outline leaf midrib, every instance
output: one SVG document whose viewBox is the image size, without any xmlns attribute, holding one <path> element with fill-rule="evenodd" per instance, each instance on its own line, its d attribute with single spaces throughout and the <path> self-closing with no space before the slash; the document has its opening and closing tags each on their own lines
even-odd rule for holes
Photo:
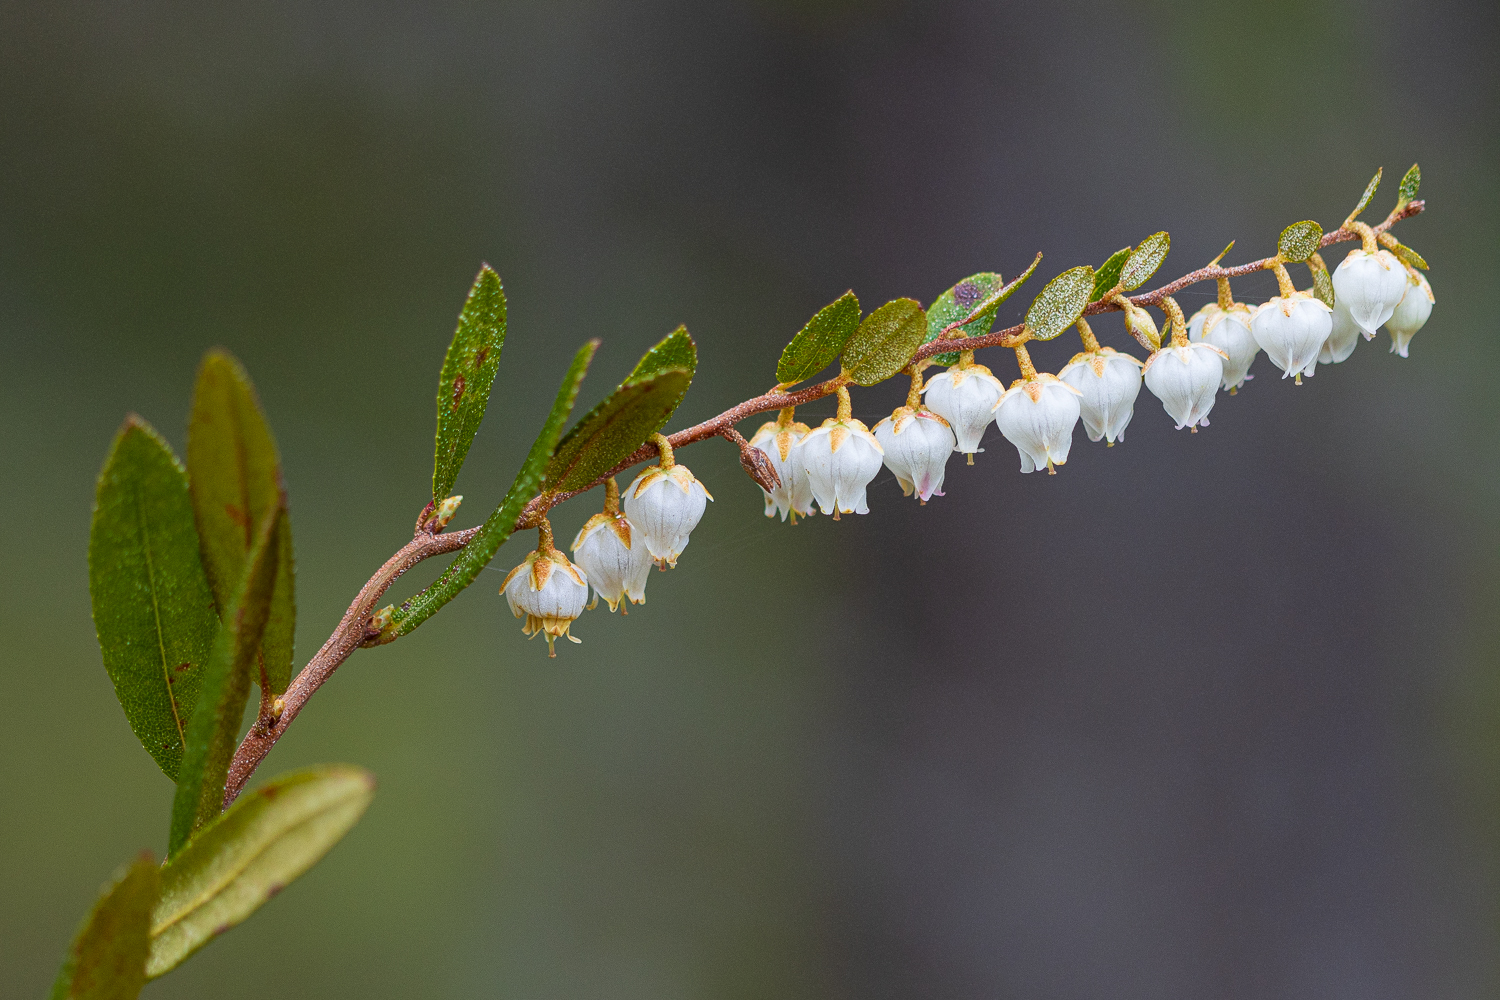
<svg viewBox="0 0 1500 1000">
<path fill-rule="evenodd" d="M 132 483 L 130 487 L 136 506 L 151 599 L 161 668 L 174 723 L 181 746 L 186 747 L 185 735 L 171 682 L 165 647 L 164 636 L 153 564 L 150 534 L 141 492 L 138 484 Z"/>
</svg>

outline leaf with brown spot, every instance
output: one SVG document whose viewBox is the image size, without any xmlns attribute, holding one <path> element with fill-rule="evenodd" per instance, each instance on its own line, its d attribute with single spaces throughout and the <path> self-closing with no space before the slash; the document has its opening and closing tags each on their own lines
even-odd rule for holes
<svg viewBox="0 0 1500 1000">
<path fill-rule="evenodd" d="M 502 284 L 497 274 L 485 263 L 477 276 L 463 306 L 440 372 L 437 400 L 437 424 L 432 499 L 437 503 L 451 495 L 457 477 L 486 411 L 506 334 L 507 304 Z"/>
<path fill-rule="evenodd" d="M 150 942 L 151 916 L 159 895 L 160 871 L 150 852 L 142 852 L 106 886 L 74 939 L 50 995 L 50 1000 L 136 1000 L 146 980 L 146 965 Z"/>
</svg>

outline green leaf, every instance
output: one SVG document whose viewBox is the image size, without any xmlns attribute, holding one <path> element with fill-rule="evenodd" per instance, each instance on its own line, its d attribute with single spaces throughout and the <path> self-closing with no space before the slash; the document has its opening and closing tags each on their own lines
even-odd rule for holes
<svg viewBox="0 0 1500 1000">
<path fill-rule="evenodd" d="M 1346 224 L 1353 221 L 1367 206 L 1379 187 L 1384 169 L 1380 167 L 1369 182 L 1357 204 L 1346 220 Z"/>
<path fill-rule="evenodd" d="M 1415 199 L 1419 191 L 1421 176 L 1419 165 L 1414 164 L 1403 177 L 1398 189 L 1398 198 L 1397 207 L 1398 211 L 1411 201 Z"/>
<path fill-rule="evenodd" d="M 1131 252 L 1122 269 L 1119 282 L 1125 291 L 1132 291 L 1138 288 L 1148 280 L 1162 264 L 1170 249 L 1170 235 L 1164 231 L 1153 234 L 1145 239 Z"/>
<path fill-rule="evenodd" d="M 1335 293 L 1328 270 L 1319 253 L 1311 254 L 1307 262 L 1312 278 L 1314 295 L 1326 305 L 1332 308 L 1335 302 Z"/>
<path fill-rule="evenodd" d="M 777 364 L 776 376 L 780 384 L 787 386 L 803 381 L 822 371 L 835 361 L 858 326 L 861 318 L 861 306 L 853 292 L 849 291 L 813 316 L 785 348 Z"/>
<path fill-rule="evenodd" d="M 681 401 L 692 379 L 693 369 L 662 367 L 652 358 L 678 334 L 674 333 L 645 356 L 628 378 L 572 428 L 557 445 L 546 470 L 546 489 L 554 491 L 567 491 L 585 488 L 624 459 L 664 425 Z M 662 361 L 681 351 L 675 348 L 663 352 Z"/>
<path fill-rule="evenodd" d="M 1074 324 L 1082 314 L 1095 285 L 1095 273 L 1092 267 L 1085 265 L 1068 270 L 1054 278 L 1035 299 L 1028 311 L 1025 322 L 1035 340 L 1050 340 L 1061 334 Z"/>
<path fill-rule="evenodd" d="M 1233 247 L 1236 241 L 1232 240 L 1226 246 L 1209 264 L 1209 266 L 1217 266 Z"/>
<path fill-rule="evenodd" d="M 638 363 L 626 382 L 640 381 L 670 370 L 686 371 L 690 378 L 695 374 L 697 363 L 696 346 L 685 326 L 680 326 L 647 352 Z"/>
<path fill-rule="evenodd" d="M 474 581 L 513 531 L 516 522 L 526 505 L 540 493 L 544 476 L 570 414 L 580 385 L 600 341 L 592 339 L 578 351 L 561 384 L 551 410 L 520 471 L 503 501 L 487 519 L 475 536 L 432 585 L 396 609 L 389 627 L 391 638 L 408 634 Z M 661 377 L 682 377 L 684 373 L 668 370 Z"/>
<path fill-rule="evenodd" d="M 957 329 L 961 336 L 982 336 L 990 331 L 1001 300 L 996 298 L 989 308 L 975 315 L 975 308 L 1003 287 L 1003 278 L 999 273 L 983 272 L 969 276 L 941 294 L 927 310 L 927 331 L 922 343 L 928 343 L 939 338 L 953 323 L 973 317 Z M 934 362 L 941 365 L 956 365 L 960 359 L 957 351 L 934 356 Z"/>
<path fill-rule="evenodd" d="M 159 868 L 149 852 L 142 852 L 106 886 L 73 941 L 50 995 L 51 1000 L 135 1000 L 145 983 L 151 914 L 158 898 Z"/>
<path fill-rule="evenodd" d="M 926 313 L 916 300 L 904 298 L 888 302 L 866 316 L 842 352 L 843 365 L 842 370 L 856 385 L 867 386 L 874 385 L 896 374 L 909 363 L 922 344 L 927 331 Z"/>
<path fill-rule="evenodd" d="M 437 397 L 437 425 L 433 482 L 433 501 L 438 502 L 449 496 L 485 413 L 506 333 L 506 300 L 500 277 L 485 263 L 477 276 L 462 309 L 440 373 Z"/>
<path fill-rule="evenodd" d="M 204 565 L 221 618 L 243 574 L 255 531 L 269 512 L 286 506 L 278 450 L 250 380 L 239 362 L 222 350 L 209 351 L 200 367 L 189 420 L 187 468 Z M 264 678 L 273 693 L 283 692 L 290 683 L 295 625 L 295 565 L 289 521 L 280 544 L 274 623 L 266 632 L 263 653 Z M 253 676 L 262 680 L 259 664 Z"/>
<path fill-rule="evenodd" d="M 1397 241 L 1393 241 L 1389 248 L 1395 255 L 1405 263 L 1420 270 L 1428 270 L 1429 266 L 1423 257 L 1412 248 Z"/>
<path fill-rule="evenodd" d="M 280 776 L 244 796 L 202 829 L 161 870 L 161 892 L 150 919 L 150 949 L 144 972 L 152 979 L 167 973 L 220 933 L 240 923 L 318 861 L 355 825 L 373 799 L 375 778 L 358 767 L 331 765 Z"/>
<path fill-rule="evenodd" d="M 1098 301 L 1119 284 L 1124 267 L 1132 252 L 1132 248 L 1128 246 L 1111 255 L 1095 272 L 1095 280 L 1089 301 Z"/>
<path fill-rule="evenodd" d="M 280 550 L 280 530 L 285 521 L 277 508 L 264 519 L 247 560 L 241 582 L 225 614 L 203 674 L 198 703 L 186 727 L 184 753 L 173 804 L 168 856 L 175 856 L 193 833 L 221 812 L 227 771 L 234 751 L 259 649 L 270 613 Z"/>
<path fill-rule="evenodd" d="M 1283 259 L 1290 262 L 1299 262 L 1307 260 L 1311 254 L 1319 250 L 1323 233 L 1321 226 L 1315 221 L 1307 220 L 1292 224 L 1282 231 L 1278 243 L 1278 250 Z"/>
<path fill-rule="evenodd" d="M 168 776 L 176 780 L 183 753 L 183 733 L 197 700 L 202 675 L 218 625 L 214 601 L 200 558 L 187 475 L 165 441 L 145 422 L 132 414 L 117 433 L 98 481 L 89 541 L 89 578 L 93 617 L 105 667 L 134 734 Z"/>
</svg>

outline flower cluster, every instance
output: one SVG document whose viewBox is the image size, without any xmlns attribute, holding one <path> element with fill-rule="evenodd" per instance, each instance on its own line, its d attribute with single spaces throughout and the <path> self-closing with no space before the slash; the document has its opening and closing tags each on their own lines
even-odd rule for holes
<svg viewBox="0 0 1500 1000">
<path fill-rule="evenodd" d="M 753 400 L 716 432 L 742 447 L 742 465 L 763 489 L 765 516 L 795 523 L 799 517 L 868 513 L 867 488 L 883 466 L 893 473 L 904 494 L 924 504 L 943 493 L 947 461 L 959 452 L 972 464 L 991 423 L 1016 450 L 1023 474 L 1065 465 L 1080 420 L 1090 442 L 1121 443 L 1144 384 L 1179 430 L 1206 428 L 1220 391 L 1236 394 L 1250 379 L 1259 354 L 1299 385 L 1321 365 L 1342 363 L 1383 325 L 1392 337 L 1392 351 L 1406 358 L 1411 339 L 1429 318 L 1434 300 L 1431 287 L 1411 261 L 1425 266 L 1419 255 L 1351 217 L 1339 239 L 1362 239 L 1330 276 L 1316 248 L 1328 242 L 1314 222 L 1287 228 L 1279 255 L 1233 269 L 1212 265 L 1182 281 L 1216 279 L 1219 296 L 1188 319 L 1166 289 L 1132 299 L 1123 293 L 1145 279 L 1120 277 L 1111 289 L 1094 288 L 1095 271 L 1084 267 L 1075 304 L 1060 316 L 1033 305 L 1040 331 L 1026 323 L 973 344 L 1013 348 L 1022 375 L 1008 386 L 975 358 L 962 320 L 941 329 L 957 362 L 923 379 L 938 345 L 917 352 L 902 370 L 912 379 L 906 402 L 871 428 L 852 416 L 850 369 L 800 398 L 788 398 L 780 385 L 763 399 L 779 399 L 780 413 L 746 441 L 732 429 L 760 400 Z M 621 498 L 612 478 L 607 480 L 605 509 L 587 522 L 572 545 L 576 565 L 554 548 L 544 519 L 540 547 L 507 577 L 504 593 L 528 633 L 572 637 L 568 627 L 583 611 L 589 587 L 615 611 L 626 600 L 642 604 L 651 562 L 673 568 L 712 498 L 687 468 L 675 463 L 669 439 L 655 434 L 660 461 L 637 477 Z M 1083 346 L 1056 375 L 1036 370 L 1026 344 L 1058 335 L 1075 324 Z M 1100 344 L 1084 315 L 1107 307 L 1123 311 L 1127 332 L 1150 353 L 1143 358 Z M 1256 269 L 1273 270 L 1280 292 L 1258 306 L 1234 300 L 1229 277 Z M 831 393 L 838 395 L 838 412 L 814 429 L 796 420 L 794 404 Z M 1285 268 L 1290 261 L 1305 261 L 1314 276 L 1313 289 L 1297 290 Z M 1162 328 L 1144 306 L 1149 303 L 1166 313 Z M 1311 234 L 1300 246 L 1286 241 L 1300 229 Z"/>
</svg>

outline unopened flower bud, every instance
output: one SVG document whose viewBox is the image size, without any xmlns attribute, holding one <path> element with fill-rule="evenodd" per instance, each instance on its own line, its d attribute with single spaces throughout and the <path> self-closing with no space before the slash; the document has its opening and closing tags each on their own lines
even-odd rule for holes
<svg viewBox="0 0 1500 1000">
<path fill-rule="evenodd" d="M 1431 287 L 1424 275 L 1415 272 L 1409 276 L 1407 289 L 1402 300 L 1385 325 L 1392 338 L 1391 352 L 1404 358 L 1408 357 L 1408 346 L 1412 338 L 1422 327 L 1430 316 L 1435 300 Z"/>
<path fill-rule="evenodd" d="M 1189 322 L 1188 331 L 1190 341 L 1208 343 L 1220 349 L 1226 357 L 1223 366 L 1222 389 L 1237 390 L 1249 377 L 1248 372 L 1259 350 L 1259 346 L 1252 332 L 1252 309 L 1243 303 L 1234 303 L 1227 309 L 1211 302 L 1198 311 Z"/>
<path fill-rule="evenodd" d="M 577 565 L 584 571 L 595 595 L 593 606 L 601 596 L 613 613 L 625 598 L 636 604 L 644 603 L 644 589 L 649 577 L 652 561 L 645 545 L 624 514 L 606 512 L 591 517 L 579 532 L 571 546 Z"/>
<path fill-rule="evenodd" d="M 576 643 L 581 641 L 569 633 L 571 623 L 583 613 L 588 594 L 588 581 L 583 571 L 568 560 L 566 556 L 549 545 L 548 552 L 534 551 L 508 574 L 501 588 L 515 617 L 526 619 L 522 634 L 530 636 L 546 634 L 550 656 L 555 656 L 554 639 L 563 636 Z"/>
<path fill-rule="evenodd" d="M 851 417 L 826 419 L 821 426 L 809 432 L 795 448 L 793 458 L 803 471 L 812 494 L 823 514 L 832 514 L 837 520 L 841 513 L 867 514 L 866 487 L 882 467 L 882 447 L 863 423 Z"/>
<path fill-rule="evenodd" d="M 1042 373 L 1033 378 L 1016 380 L 995 405 L 994 418 L 1003 436 L 1018 449 L 1023 474 L 1045 466 L 1053 474 L 1056 466 L 1065 464 L 1070 450 L 1072 433 L 1081 413 L 1079 390 L 1050 374 Z"/>
<path fill-rule="evenodd" d="M 1406 271 L 1399 259 L 1389 250 L 1381 249 L 1373 251 L 1357 249 L 1350 252 L 1334 271 L 1332 278 L 1336 302 L 1345 302 L 1354 321 L 1369 337 L 1390 318 L 1406 291 Z"/>
<path fill-rule="evenodd" d="M 1351 316 L 1345 299 L 1336 298 L 1331 315 L 1331 327 L 1329 336 L 1320 350 L 1318 360 L 1319 364 L 1334 364 L 1343 362 L 1351 355 L 1357 344 L 1362 331 Z"/>
<path fill-rule="evenodd" d="M 926 384 L 923 390 L 927 407 L 947 421 L 955 436 L 957 451 L 970 455 L 977 454 L 982 436 L 992 417 L 994 408 L 1006 390 L 1003 385 L 984 365 L 971 364 L 966 367 L 954 367 L 933 376 Z"/>
<path fill-rule="evenodd" d="M 1296 376 L 1299 382 L 1302 374 L 1313 375 L 1321 348 L 1331 332 L 1332 323 L 1330 307 L 1305 292 L 1297 292 L 1287 296 L 1273 297 L 1257 309 L 1252 318 L 1252 329 L 1256 342 L 1274 364 L 1284 372 L 1283 377 Z"/>
<path fill-rule="evenodd" d="M 934 495 L 941 496 L 947 460 L 955 449 L 955 437 L 946 420 L 925 408 L 915 409 L 903 406 L 875 425 L 873 433 L 883 451 L 883 462 L 896 476 L 905 496 L 916 495 L 923 505 Z"/>
<path fill-rule="evenodd" d="M 763 453 L 779 479 L 779 486 L 773 490 L 763 489 L 766 517 L 775 517 L 778 512 L 784 522 L 790 514 L 794 523 L 797 516 L 807 516 L 816 513 L 812 493 L 805 472 L 793 459 L 794 448 L 810 431 L 805 423 L 795 422 L 783 424 L 774 421 L 763 424 L 750 439 L 750 447 Z"/>
<path fill-rule="evenodd" d="M 1122 306 L 1125 324 L 1128 332 L 1139 342 L 1148 342 L 1154 347 L 1162 342 L 1153 318 L 1145 309 L 1126 300 Z"/>
<path fill-rule="evenodd" d="M 1082 422 L 1091 441 L 1106 440 L 1110 446 L 1123 439 L 1123 432 L 1133 416 L 1133 407 L 1141 387 L 1141 362 L 1133 356 L 1103 346 L 1100 350 L 1078 353 L 1059 373 L 1058 378 L 1078 391 Z"/>
<path fill-rule="evenodd" d="M 1164 408 L 1176 423 L 1176 429 L 1208 427 L 1208 417 L 1223 379 L 1225 352 L 1212 344 L 1200 341 L 1183 346 L 1168 346 L 1153 354 L 1146 362 L 1143 374 L 1145 384 L 1162 402 Z"/>
<path fill-rule="evenodd" d="M 437 531 L 443 530 L 451 521 L 456 514 L 463 499 L 463 495 L 455 495 L 445 499 L 438 504 L 431 521 Z"/>
<path fill-rule="evenodd" d="M 711 495 L 685 466 L 674 464 L 667 468 L 655 466 L 640 474 L 624 493 L 622 505 L 634 532 L 638 532 L 648 552 L 661 568 L 675 567 L 677 559 L 688 544 L 690 533 L 700 521 Z"/>
</svg>

